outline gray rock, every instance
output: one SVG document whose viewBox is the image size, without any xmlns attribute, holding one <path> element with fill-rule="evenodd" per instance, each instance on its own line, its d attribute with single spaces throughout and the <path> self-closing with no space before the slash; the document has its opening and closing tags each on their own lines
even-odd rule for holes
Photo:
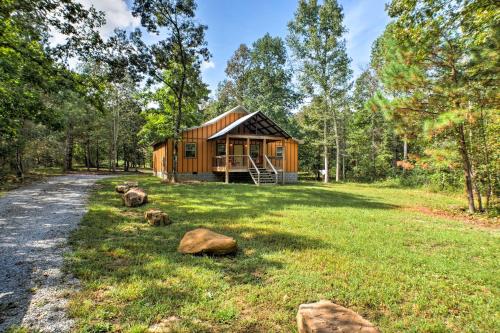
<svg viewBox="0 0 500 333">
<path fill-rule="evenodd" d="M 329 301 L 323 300 L 315 303 L 305 304 L 300 304 L 297 316 L 298 333 L 381 333 L 375 326 L 355 312 L 342 306 L 336 304 Z"/>
</svg>

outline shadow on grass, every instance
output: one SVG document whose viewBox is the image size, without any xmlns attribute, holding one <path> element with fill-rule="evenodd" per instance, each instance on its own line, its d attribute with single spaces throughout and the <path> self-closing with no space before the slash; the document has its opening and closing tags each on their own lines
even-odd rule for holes
<svg viewBox="0 0 500 333">
<path fill-rule="evenodd" d="M 323 248 L 327 245 L 321 240 L 302 235 L 286 232 L 270 231 L 264 228 L 223 225 L 219 227 L 209 227 L 215 231 L 233 237 L 237 240 L 239 249 L 236 255 L 223 257 L 207 256 L 190 256 L 177 253 L 177 247 L 182 236 L 188 231 L 199 226 L 188 223 L 175 223 L 166 227 L 150 227 L 143 221 L 142 214 L 131 214 L 127 211 L 112 211 L 104 209 L 92 209 L 86 216 L 80 228 L 70 240 L 77 253 L 71 264 L 82 277 L 90 275 L 104 279 L 110 277 L 119 281 L 132 276 L 155 277 L 155 272 L 149 266 L 159 259 L 178 269 L 193 267 L 210 270 L 222 276 L 232 283 L 253 284 L 262 283 L 267 269 L 282 269 L 282 263 L 264 258 L 270 254 L 281 251 L 290 251 Z"/>
<path fill-rule="evenodd" d="M 229 184 L 165 185 L 157 182 L 152 184 L 148 182 L 145 186 L 147 191 L 151 194 L 151 205 L 171 212 L 181 220 L 204 221 L 216 218 L 218 223 L 230 222 L 235 219 L 244 218 L 254 218 L 270 216 L 273 212 L 284 210 L 293 206 L 304 206 L 304 208 L 334 208 L 338 207 L 385 210 L 399 208 L 398 206 L 380 202 L 368 197 L 338 191 L 329 187 L 304 185 L 286 186 L 258 187 L 246 184 Z"/>
<path fill-rule="evenodd" d="M 393 209 L 397 206 L 374 201 L 367 197 L 340 192 L 327 187 L 305 185 L 287 186 L 261 187 L 245 184 L 214 184 L 166 185 L 151 177 L 141 177 L 140 184 L 150 195 L 150 203 L 139 208 L 123 208 L 121 199 L 113 190 L 113 185 L 121 181 L 111 180 L 95 194 L 95 200 L 100 206 L 94 207 L 87 215 L 75 238 L 81 239 L 80 246 L 93 248 L 97 257 L 101 251 L 108 252 L 113 248 L 119 247 L 136 259 L 152 257 L 160 255 L 178 267 L 193 265 L 218 272 L 236 283 L 260 283 L 266 270 L 273 268 L 281 269 L 281 263 L 265 259 L 266 255 L 277 251 L 314 249 L 326 246 L 323 241 L 300 234 L 283 231 L 266 229 L 273 223 L 272 218 L 280 217 L 279 211 L 284 210 L 291 206 L 301 206 L 323 208 L 330 207 L 348 207 L 368 209 Z M 213 260 L 202 260 L 198 257 L 185 257 L 176 252 L 177 246 L 184 233 L 197 227 L 207 227 L 215 231 L 236 238 L 241 249 L 234 258 L 213 258 Z M 159 208 L 169 213 L 175 223 L 165 228 L 150 228 L 144 224 L 142 215 L 144 211 L 152 207 Z M 251 219 L 263 218 L 264 222 L 250 226 L 235 222 L 242 218 Z M 100 271 L 94 272 L 99 276 L 120 273 L 120 269 L 109 271 L 105 264 Z M 134 222 L 133 227 L 119 228 L 123 222 Z M 150 273 L 139 269 L 139 275 Z M 94 256 L 89 262 L 101 259 Z"/>
<path fill-rule="evenodd" d="M 141 187 L 148 191 L 150 203 L 138 208 L 123 207 L 120 196 L 114 192 L 114 185 L 119 183 L 120 179 L 107 179 L 93 196 L 90 210 L 84 218 L 79 229 L 73 234 L 71 241 L 74 251 L 68 259 L 69 269 L 91 289 L 101 285 L 125 285 L 140 282 L 145 289 L 136 300 L 126 301 L 127 313 L 137 307 L 146 313 L 142 304 L 164 304 L 156 309 L 146 311 L 164 311 L 165 306 L 170 309 L 178 309 L 204 303 L 208 289 L 223 293 L 224 285 L 257 287 L 270 283 L 269 277 L 275 275 L 276 270 L 286 271 L 285 262 L 274 260 L 274 254 L 289 253 L 332 247 L 321 239 L 274 226 L 287 208 L 301 206 L 317 208 L 350 207 L 369 209 L 392 209 L 397 207 L 375 201 L 369 198 L 336 191 L 330 187 L 304 185 L 261 187 L 244 184 L 210 184 L 166 185 L 151 177 L 136 177 Z M 236 255 L 227 257 L 188 256 L 177 253 L 178 242 L 186 232 L 197 227 L 207 227 L 212 230 L 235 238 L 240 249 Z M 150 208 L 159 208 L 168 213 L 175 223 L 166 227 L 150 227 L 144 221 L 143 212 Z M 136 321 L 153 321 L 159 313 L 133 315 Z M 176 285 L 170 285 L 172 280 L 181 281 Z M 174 316 L 177 310 L 170 310 Z"/>
</svg>

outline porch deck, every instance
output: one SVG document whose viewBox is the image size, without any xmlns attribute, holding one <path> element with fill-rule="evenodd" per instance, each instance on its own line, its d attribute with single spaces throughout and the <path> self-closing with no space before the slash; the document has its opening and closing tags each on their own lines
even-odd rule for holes
<svg viewBox="0 0 500 333">
<path fill-rule="evenodd" d="M 262 160 L 258 159 L 254 159 L 249 155 L 221 155 L 213 158 L 212 172 L 222 172 L 226 173 L 226 180 L 229 173 L 244 172 L 249 172 L 256 185 L 267 184 L 278 184 L 279 174 L 283 172 L 282 163 L 282 158 L 263 156 Z"/>
</svg>

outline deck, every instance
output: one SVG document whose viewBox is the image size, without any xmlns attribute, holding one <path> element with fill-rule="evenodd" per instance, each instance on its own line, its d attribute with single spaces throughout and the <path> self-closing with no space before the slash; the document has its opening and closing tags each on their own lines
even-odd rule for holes
<svg viewBox="0 0 500 333">
<path fill-rule="evenodd" d="M 228 165 L 227 172 L 248 172 L 252 169 L 257 168 L 263 168 L 279 172 L 283 171 L 282 168 L 282 159 L 280 158 L 272 157 L 264 155 L 262 160 L 257 159 L 253 159 L 247 155 L 229 155 L 227 159 Z M 224 155 L 213 157 L 212 170 L 214 172 L 226 172 L 226 156 Z"/>
<path fill-rule="evenodd" d="M 257 158 L 253 159 L 250 155 L 221 155 L 213 158 L 212 172 L 222 172 L 226 173 L 226 179 L 228 179 L 228 173 L 245 172 L 249 172 L 256 185 L 267 184 L 278 184 L 279 175 L 283 172 L 282 164 L 283 165 L 281 158 L 271 157 L 265 155 L 261 158 Z"/>
</svg>

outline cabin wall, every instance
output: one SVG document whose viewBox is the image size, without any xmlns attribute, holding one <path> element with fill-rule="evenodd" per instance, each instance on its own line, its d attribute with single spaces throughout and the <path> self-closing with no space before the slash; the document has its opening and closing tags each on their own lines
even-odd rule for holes
<svg viewBox="0 0 500 333">
<path fill-rule="evenodd" d="M 298 144 L 295 140 L 291 139 L 287 139 L 285 142 L 284 152 L 285 156 L 284 167 L 285 172 L 296 173 L 298 172 Z M 276 147 L 282 146 L 282 141 L 275 141 L 267 143 L 267 156 L 276 156 Z"/>
<path fill-rule="evenodd" d="M 181 173 L 194 173 L 192 172 L 203 173 L 212 172 L 212 159 L 216 151 L 216 143 L 213 141 L 207 141 L 207 138 L 224 128 L 238 119 L 246 115 L 246 113 L 240 112 L 234 112 L 212 124 L 192 129 L 184 132 L 182 137 L 182 141 L 179 144 L 179 155 L 178 172 Z M 184 155 L 184 151 L 186 143 L 196 143 L 196 158 L 186 158 Z"/>
<path fill-rule="evenodd" d="M 233 112 L 218 121 L 208 125 L 191 129 L 183 132 L 182 139 L 178 145 L 178 167 L 179 179 L 196 178 L 202 180 L 215 180 L 215 176 L 212 171 L 212 159 L 216 154 L 216 141 L 206 141 L 209 137 L 227 126 L 238 119 L 246 115 L 246 113 L 240 112 Z M 155 145 L 153 151 L 153 171 L 155 175 L 165 177 L 173 171 L 173 140 L 169 139 L 162 143 Z M 284 171 L 292 176 L 286 176 L 287 183 L 291 178 L 295 179 L 298 171 L 298 144 L 295 140 L 289 139 L 285 141 L 285 162 Z M 187 158 L 183 155 L 186 143 L 196 143 L 196 158 Z M 282 145 L 282 141 L 267 142 L 267 156 L 276 156 L 276 147 Z M 248 134 L 246 130 L 242 130 L 240 134 Z M 248 148 L 245 148 L 245 154 L 248 154 Z M 261 155 L 263 149 L 261 146 Z"/>
</svg>

